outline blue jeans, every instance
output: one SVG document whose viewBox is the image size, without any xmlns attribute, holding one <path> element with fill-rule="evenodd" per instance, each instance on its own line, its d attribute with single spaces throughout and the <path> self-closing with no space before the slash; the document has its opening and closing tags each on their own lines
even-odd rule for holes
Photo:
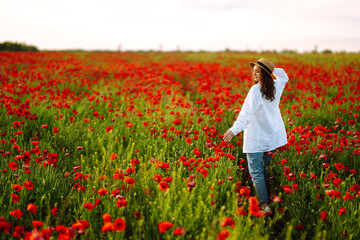
<svg viewBox="0 0 360 240">
<path fill-rule="evenodd" d="M 268 155 L 268 152 L 260 152 L 258 153 L 248 153 L 247 156 L 249 172 L 252 178 L 253 183 L 254 183 L 258 199 L 260 204 L 269 202 L 270 191 L 269 174 L 269 173 L 266 168 L 269 166 L 272 156 L 273 155 Z M 270 151 L 273 152 L 275 151 Z"/>
</svg>

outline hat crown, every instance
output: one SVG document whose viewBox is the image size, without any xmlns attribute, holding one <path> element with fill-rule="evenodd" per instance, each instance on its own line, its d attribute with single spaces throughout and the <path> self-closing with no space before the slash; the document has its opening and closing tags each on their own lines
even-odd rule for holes
<svg viewBox="0 0 360 240">
<path fill-rule="evenodd" d="M 271 73 L 274 71 L 274 67 L 267 59 L 263 58 L 262 58 L 257 61 L 263 64 L 269 69 L 270 69 Z"/>
</svg>

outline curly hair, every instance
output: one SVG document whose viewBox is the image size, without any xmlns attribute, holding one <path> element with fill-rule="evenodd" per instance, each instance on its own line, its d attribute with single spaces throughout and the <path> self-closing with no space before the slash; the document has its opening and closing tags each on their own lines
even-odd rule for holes
<svg viewBox="0 0 360 240">
<path fill-rule="evenodd" d="M 261 71 L 261 82 L 260 80 L 261 87 L 260 89 L 262 96 L 263 97 L 268 100 L 272 102 L 275 98 L 275 94 L 276 90 L 273 79 L 266 71 L 261 68 L 260 67 Z"/>
</svg>

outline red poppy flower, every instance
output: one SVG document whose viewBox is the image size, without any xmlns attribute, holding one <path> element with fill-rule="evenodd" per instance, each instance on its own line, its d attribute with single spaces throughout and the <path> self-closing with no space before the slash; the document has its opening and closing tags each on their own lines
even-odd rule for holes
<svg viewBox="0 0 360 240">
<path fill-rule="evenodd" d="M 348 211 L 344 208 L 340 208 L 339 210 L 339 214 L 338 215 L 340 216 L 346 213 Z"/>
<path fill-rule="evenodd" d="M 12 201 L 12 202 L 16 203 L 20 201 L 20 197 L 17 195 L 12 193 L 11 195 Z"/>
<path fill-rule="evenodd" d="M 190 138 L 186 138 L 186 142 L 188 145 L 192 145 L 192 139 Z"/>
<path fill-rule="evenodd" d="M 297 230 L 302 231 L 304 227 L 304 225 L 302 224 L 298 224 L 300 225 L 296 225 L 295 227 Z"/>
<path fill-rule="evenodd" d="M 15 162 L 9 162 L 8 164 L 9 168 L 13 170 L 17 170 L 17 168 L 15 168 L 19 165 Z"/>
<path fill-rule="evenodd" d="M 159 183 L 159 187 L 161 189 L 159 190 L 166 191 L 170 188 L 169 187 L 168 183 L 164 181 L 160 181 Z"/>
<path fill-rule="evenodd" d="M 232 226 L 230 227 L 235 228 L 235 223 L 234 219 L 230 217 L 226 217 L 226 219 L 225 217 L 221 223 L 221 227 Z"/>
<path fill-rule="evenodd" d="M 112 222 L 104 222 L 106 223 L 102 226 L 101 230 L 102 232 L 113 231 L 114 229 L 114 227 Z"/>
<path fill-rule="evenodd" d="M 156 182 L 160 182 L 162 179 L 161 175 L 157 174 L 156 173 L 153 177 L 153 178 Z"/>
<path fill-rule="evenodd" d="M 0 218 L 0 231 L 5 232 L 3 233 L 8 234 L 10 231 L 12 227 L 12 224 L 11 223 L 6 221 L 6 220 Z"/>
<path fill-rule="evenodd" d="M 110 160 L 114 160 L 118 158 L 118 154 L 114 153 L 112 153 L 110 157 Z"/>
<path fill-rule="evenodd" d="M 16 226 L 14 229 L 13 236 L 16 238 L 21 238 L 22 236 L 23 233 L 24 235 L 25 230 L 23 226 L 19 225 L 20 226 Z"/>
<path fill-rule="evenodd" d="M 244 207 L 240 207 L 236 209 L 236 214 L 239 216 L 247 216 L 247 212 L 248 211 L 244 210 Z"/>
<path fill-rule="evenodd" d="M 104 195 L 108 194 L 108 190 L 103 188 L 99 189 L 97 192 L 100 196 L 100 197 Z"/>
<path fill-rule="evenodd" d="M 10 211 L 10 215 L 13 217 L 18 218 L 16 219 L 20 219 L 23 215 L 22 211 L 19 209 L 15 209 L 12 211 Z"/>
<path fill-rule="evenodd" d="M 135 180 L 131 177 L 126 177 L 125 180 L 125 182 L 131 185 L 134 185 L 135 184 Z"/>
<path fill-rule="evenodd" d="M 116 203 L 117 208 L 125 207 L 127 205 L 127 201 L 124 199 L 119 199 Z"/>
<path fill-rule="evenodd" d="M 280 163 L 283 165 L 287 163 L 288 161 L 286 159 L 282 159 Z"/>
<path fill-rule="evenodd" d="M 126 171 L 127 174 L 131 174 L 135 172 L 135 169 L 131 167 L 129 168 L 127 168 Z"/>
<path fill-rule="evenodd" d="M 89 228 L 90 225 L 88 221 L 86 220 L 79 220 L 78 223 L 80 223 L 83 227 L 83 229 L 85 229 Z"/>
<path fill-rule="evenodd" d="M 348 193 L 350 192 L 346 192 L 346 194 L 343 198 L 344 200 L 349 201 L 355 198 Z"/>
<path fill-rule="evenodd" d="M 82 224 L 79 222 L 75 222 L 77 223 L 74 223 L 70 226 L 77 231 L 82 230 L 84 229 Z"/>
<path fill-rule="evenodd" d="M 58 214 L 57 210 L 58 212 L 58 208 L 56 207 L 52 209 L 51 210 L 52 216 L 56 216 Z"/>
<path fill-rule="evenodd" d="M 92 211 L 94 207 L 94 206 L 91 202 L 87 202 L 83 204 L 84 207 L 90 211 Z"/>
<path fill-rule="evenodd" d="M 173 223 L 172 223 L 168 221 L 162 221 L 164 222 L 160 222 L 158 225 L 158 229 L 160 233 L 164 233 L 168 230 L 173 226 Z"/>
<path fill-rule="evenodd" d="M 14 184 L 13 187 L 14 190 L 18 192 L 18 191 L 22 190 L 22 186 L 18 184 Z"/>
<path fill-rule="evenodd" d="M 184 235 L 186 233 L 186 229 L 181 227 L 177 227 L 174 231 L 173 234 L 179 236 Z"/>
<path fill-rule="evenodd" d="M 167 177 L 165 177 L 164 180 L 166 182 L 172 182 L 173 178 L 169 176 Z"/>
<path fill-rule="evenodd" d="M 177 119 L 173 121 L 174 126 L 175 125 L 177 125 L 181 124 L 181 120 Z"/>
<path fill-rule="evenodd" d="M 36 214 L 37 208 L 37 206 L 31 203 L 27 205 L 27 209 L 28 211 L 34 213 L 32 214 Z"/>
<path fill-rule="evenodd" d="M 29 180 L 24 183 L 24 187 L 28 190 L 33 190 L 34 189 L 33 182 L 30 180 Z"/>
<path fill-rule="evenodd" d="M 229 233 L 226 229 L 222 229 L 222 231 L 217 234 L 217 240 L 224 240 L 229 237 Z"/>
<path fill-rule="evenodd" d="M 111 215 L 109 214 L 103 214 L 102 217 L 105 223 L 106 222 L 111 222 Z"/>
<path fill-rule="evenodd" d="M 313 173 L 311 173 L 309 180 L 316 179 L 317 179 L 316 175 Z"/>
<path fill-rule="evenodd" d="M 249 200 L 249 213 L 253 215 L 254 215 L 259 218 L 265 215 L 261 210 L 260 212 L 260 209 L 258 205 L 259 203 L 256 197 L 250 197 Z"/>
<path fill-rule="evenodd" d="M 123 218 L 118 218 L 114 220 L 113 228 L 116 232 L 116 230 L 121 231 L 125 230 L 126 226 L 126 224 Z"/>
<path fill-rule="evenodd" d="M 320 217 L 322 220 L 326 220 L 328 216 L 328 213 L 326 211 L 322 211 L 320 215 Z"/>
<path fill-rule="evenodd" d="M 57 225 L 59 226 L 56 226 L 55 230 L 56 228 L 56 230 L 59 234 L 60 235 L 68 235 L 69 233 L 69 229 L 65 226 L 61 225 Z M 66 237 L 65 239 L 67 239 Z"/>
<path fill-rule="evenodd" d="M 38 229 L 42 227 L 43 226 L 43 222 L 35 220 L 33 220 L 32 223 L 34 227 L 34 228 Z"/>
<path fill-rule="evenodd" d="M 137 219 L 141 219 L 141 215 L 140 212 L 137 211 L 133 212 L 133 213 Z"/>
</svg>

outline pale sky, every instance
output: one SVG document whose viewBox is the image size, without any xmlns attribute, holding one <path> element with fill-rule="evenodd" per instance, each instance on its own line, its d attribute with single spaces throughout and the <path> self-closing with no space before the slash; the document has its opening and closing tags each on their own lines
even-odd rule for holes
<svg viewBox="0 0 360 240">
<path fill-rule="evenodd" d="M 319 51 L 330 49 L 334 51 L 360 51 L 360 0 L 196 0 L 0 0 L 0 42 L 9 41 L 15 41 L 37 46 L 41 50 L 75 49 L 96 50 L 117 50 L 121 43 L 121 50 L 159 50 L 161 44 L 163 50 L 199 50 L 218 51 L 227 48 L 235 50 L 278 50 L 289 49 L 301 52 L 314 50 L 316 44 Z"/>
</svg>

